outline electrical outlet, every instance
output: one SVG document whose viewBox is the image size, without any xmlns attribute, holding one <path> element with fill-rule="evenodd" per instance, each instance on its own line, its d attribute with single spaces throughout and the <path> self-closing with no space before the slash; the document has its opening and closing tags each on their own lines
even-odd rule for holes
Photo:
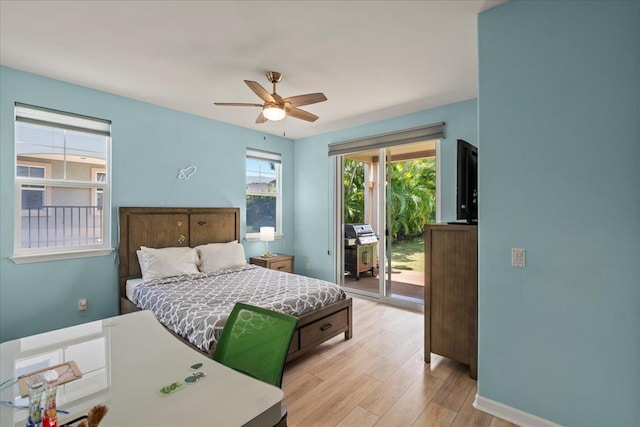
<svg viewBox="0 0 640 427">
<path fill-rule="evenodd" d="M 515 267 L 524 268 L 525 266 L 525 249 L 519 248 L 512 248 L 511 251 L 511 258 L 512 266 Z"/>
<path fill-rule="evenodd" d="M 311 263 L 309 262 L 307 262 L 306 265 L 306 270 L 309 271 L 313 268 L 311 268 Z"/>
<path fill-rule="evenodd" d="M 78 311 L 83 311 L 87 310 L 87 299 L 79 299 L 78 304 Z"/>
</svg>

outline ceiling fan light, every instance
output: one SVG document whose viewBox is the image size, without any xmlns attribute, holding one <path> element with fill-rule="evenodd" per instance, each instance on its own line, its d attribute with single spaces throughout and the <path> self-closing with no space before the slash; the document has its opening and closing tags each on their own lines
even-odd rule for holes
<svg viewBox="0 0 640 427">
<path fill-rule="evenodd" d="M 286 114 L 285 110 L 276 106 L 268 106 L 263 109 L 263 114 L 268 120 L 273 121 L 278 121 L 283 119 L 287 115 Z"/>
</svg>

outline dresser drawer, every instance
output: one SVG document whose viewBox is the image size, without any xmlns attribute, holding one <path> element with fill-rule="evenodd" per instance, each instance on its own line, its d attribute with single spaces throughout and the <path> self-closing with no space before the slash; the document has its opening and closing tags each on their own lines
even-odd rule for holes
<svg viewBox="0 0 640 427">
<path fill-rule="evenodd" d="M 281 260 L 275 261 L 269 263 L 269 268 L 275 270 L 287 272 L 292 273 L 293 271 L 292 259 L 286 259 L 285 260 Z"/>
<path fill-rule="evenodd" d="M 314 343 L 321 342 L 346 330 L 348 326 L 348 314 L 346 309 L 345 309 L 324 318 L 318 320 L 310 324 L 305 326 L 300 329 L 300 345 L 302 349 L 309 345 Z"/>
<path fill-rule="evenodd" d="M 291 273 L 295 272 L 294 271 L 294 257 L 290 255 L 279 255 L 275 255 L 271 257 L 250 257 L 250 263 L 264 267 L 269 269 Z"/>
</svg>

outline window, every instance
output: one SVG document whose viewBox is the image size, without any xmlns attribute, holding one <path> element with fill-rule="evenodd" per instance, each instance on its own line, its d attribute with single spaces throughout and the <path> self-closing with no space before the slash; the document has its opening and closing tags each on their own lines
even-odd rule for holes
<svg viewBox="0 0 640 427">
<path fill-rule="evenodd" d="M 43 259 L 67 258 L 71 252 L 75 256 L 93 256 L 97 254 L 110 252 L 109 213 L 109 185 L 110 121 L 104 120 L 15 103 L 15 150 L 16 154 L 15 195 L 15 231 L 14 262 L 24 262 Z"/>
<path fill-rule="evenodd" d="M 246 236 L 250 238 L 259 236 L 260 227 L 267 226 L 275 227 L 277 235 L 281 233 L 281 155 L 279 154 L 251 149 L 247 149 L 246 160 Z"/>
<path fill-rule="evenodd" d="M 92 190 L 92 202 L 94 206 L 96 206 L 99 211 L 103 211 L 103 199 L 104 199 L 103 195 L 104 191 L 103 188 L 97 187 Z M 104 169 L 92 168 L 92 180 L 98 182 L 106 182 L 106 172 Z"/>
<path fill-rule="evenodd" d="M 29 215 L 29 211 L 34 211 L 41 210 L 45 204 L 45 186 L 41 185 L 30 185 L 24 184 L 21 189 L 22 193 L 22 198 L 21 209 Z M 47 178 L 47 164 L 42 164 L 22 161 L 17 164 L 17 177 Z"/>
</svg>

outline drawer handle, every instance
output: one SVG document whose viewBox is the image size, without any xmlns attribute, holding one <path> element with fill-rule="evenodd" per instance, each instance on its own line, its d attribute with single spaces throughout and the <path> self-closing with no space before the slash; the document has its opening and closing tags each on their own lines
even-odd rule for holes
<svg viewBox="0 0 640 427">
<path fill-rule="evenodd" d="M 201 221 L 203 220 L 197 222 L 197 224 L 201 226 L 205 225 L 208 223 L 205 221 Z"/>
<path fill-rule="evenodd" d="M 333 324 L 329 323 L 327 324 L 326 324 L 320 327 L 321 332 L 322 331 L 325 331 L 331 328 Z"/>
<path fill-rule="evenodd" d="M 285 269 L 285 266 L 283 265 L 279 266 L 277 266 L 278 271 L 279 270 L 281 270 Z"/>
</svg>

